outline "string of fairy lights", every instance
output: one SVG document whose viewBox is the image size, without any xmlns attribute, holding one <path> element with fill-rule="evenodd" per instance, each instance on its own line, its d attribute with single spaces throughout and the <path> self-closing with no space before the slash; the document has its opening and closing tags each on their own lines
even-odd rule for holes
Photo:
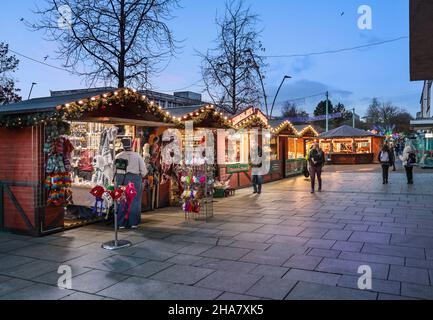
<svg viewBox="0 0 433 320">
<path fill-rule="evenodd" d="M 318 137 L 318 132 L 311 126 L 307 126 L 300 132 L 287 120 L 283 122 L 276 127 L 271 127 L 267 121 L 257 114 L 253 114 L 240 122 L 236 123 L 222 112 L 218 111 L 214 105 L 205 105 L 193 111 L 180 116 L 173 115 L 167 110 L 144 95 L 139 94 L 135 89 L 124 88 L 72 102 L 59 105 L 53 110 L 26 114 L 4 115 L 0 115 L 0 127 L 13 128 L 22 128 L 32 126 L 36 126 L 56 122 L 80 120 L 88 113 L 99 110 L 106 110 L 108 114 L 111 107 L 127 107 L 127 105 L 132 105 L 138 109 L 144 115 L 150 113 L 162 122 L 174 124 L 175 126 L 184 127 L 187 121 L 192 121 L 196 124 L 208 119 L 222 127 L 231 128 L 238 130 L 246 128 L 259 127 L 271 130 L 271 133 L 278 134 L 286 128 L 292 129 L 298 136 L 302 136 L 309 131 Z"/>
</svg>

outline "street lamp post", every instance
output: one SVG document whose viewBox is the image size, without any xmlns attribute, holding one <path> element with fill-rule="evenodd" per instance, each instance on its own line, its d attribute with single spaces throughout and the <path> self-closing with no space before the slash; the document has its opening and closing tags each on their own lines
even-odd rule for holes
<svg viewBox="0 0 433 320">
<path fill-rule="evenodd" d="M 29 101 L 33 90 L 33 88 L 34 86 L 38 84 L 34 82 L 33 82 L 31 86 L 31 87 L 29 94 L 28 99 Z"/>
<path fill-rule="evenodd" d="M 270 114 L 269 117 L 272 118 L 273 111 L 276 101 L 277 98 L 282 87 L 282 86 L 284 83 L 286 79 L 290 79 L 293 77 L 285 75 L 278 89 L 273 101 Z"/>
</svg>

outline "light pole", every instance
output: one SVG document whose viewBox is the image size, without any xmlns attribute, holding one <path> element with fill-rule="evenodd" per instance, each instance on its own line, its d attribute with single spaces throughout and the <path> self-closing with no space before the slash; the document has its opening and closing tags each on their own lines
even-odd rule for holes
<svg viewBox="0 0 433 320">
<path fill-rule="evenodd" d="M 269 117 L 270 118 L 272 118 L 273 111 L 276 101 L 277 98 L 282 87 L 282 86 L 284 83 L 286 79 L 290 79 L 293 77 L 286 75 L 285 75 L 278 89 L 273 101 L 270 114 Z"/>
<path fill-rule="evenodd" d="M 329 130 L 329 93 L 327 90 L 326 95 L 326 132 L 330 131 Z"/>
<path fill-rule="evenodd" d="M 32 93 L 32 91 L 34 86 L 38 84 L 34 82 L 33 82 L 31 86 L 31 87 L 29 94 L 28 99 L 29 101 Z"/>
<path fill-rule="evenodd" d="M 355 109 L 354 107 L 352 111 L 353 117 L 353 128 L 357 127 L 356 126 L 356 121 L 355 116 L 356 118 Z"/>
</svg>

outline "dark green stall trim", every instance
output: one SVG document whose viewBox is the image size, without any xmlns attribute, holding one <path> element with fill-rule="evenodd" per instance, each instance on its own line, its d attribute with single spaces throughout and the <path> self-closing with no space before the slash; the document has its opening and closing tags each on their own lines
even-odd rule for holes
<svg viewBox="0 0 433 320">
<path fill-rule="evenodd" d="M 4 198 L 5 194 L 7 195 L 14 205 L 26 225 L 28 231 L 32 234 L 38 234 L 39 232 L 37 226 L 33 226 L 31 222 L 28 218 L 25 212 L 12 192 L 11 187 L 30 187 L 35 188 L 39 185 L 36 183 L 28 182 L 6 181 L 0 181 L 0 230 L 5 230 L 4 219 Z"/>
</svg>

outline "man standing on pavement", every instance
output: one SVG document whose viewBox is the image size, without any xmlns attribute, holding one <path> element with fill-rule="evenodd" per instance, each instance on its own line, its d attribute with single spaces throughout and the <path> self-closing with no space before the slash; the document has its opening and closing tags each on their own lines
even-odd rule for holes
<svg viewBox="0 0 433 320">
<path fill-rule="evenodd" d="M 322 190 L 322 176 L 321 178 L 323 166 L 325 165 L 325 155 L 323 151 L 320 147 L 319 143 L 316 142 L 313 146 L 312 150 L 309 153 L 308 158 L 310 171 L 311 181 L 311 189 L 312 189 L 311 193 L 315 193 L 315 184 L 316 176 L 317 174 L 318 184 L 318 191 L 321 192 Z"/>
</svg>

